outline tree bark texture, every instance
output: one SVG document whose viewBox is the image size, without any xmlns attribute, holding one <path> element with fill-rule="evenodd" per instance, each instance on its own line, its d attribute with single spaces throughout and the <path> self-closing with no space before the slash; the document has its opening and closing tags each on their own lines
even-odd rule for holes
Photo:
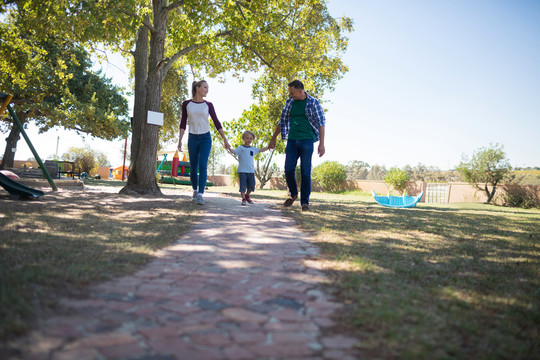
<svg viewBox="0 0 540 360">
<path fill-rule="evenodd" d="M 15 153 L 12 149 L 17 147 L 17 144 L 20 138 L 21 133 L 19 127 L 14 123 L 12 123 L 11 131 L 6 139 L 6 145 L 3 158 L 0 167 L 1 170 L 14 167 L 14 163 Z M 22 125 L 25 120 L 25 116 L 23 112 L 18 112 L 17 115 Z"/>
<path fill-rule="evenodd" d="M 157 135 L 152 138 L 153 128 L 157 126 L 147 124 L 147 93 L 152 90 L 148 87 L 148 73 L 149 59 L 148 55 L 149 49 L 149 31 L 147 27 L 141 26 L 138 31 L 135 49 L 133 53 L 134 59 L 135 74 L 134 78 L 135 82 L 135 87 L 134 110 L 132 124 L 131 161 L 127 183 L 120 193 L 129 194 L 160 194 L 161 192 L 157 184 L 155 176 L 155 164 L 156 160 L 158 137 Z M 152 151 L 154 147 L 156 150 Z"/>
<path fill-rule="evenodd" d="M 153 0 L 153 22 L 151 31 L 144 26 L 139 29 L 134 55 L 135 59 L 135 97 L 131 151 L 132 157 L 127 185 L 119 192 L 133 194 L 162 194 L 157 183 L 155 174 L 156 170 L 156 161 L 160 127 L 147 123 L 147 111 L 160 112 L 162 84 L 164 78 L 165 52 L 165 41 L 167 33 L 167 22 L 168 12 L 166 8 L 167 0 Z M 150 45 L 148 42 L 150 32 Z"/>
</svg>

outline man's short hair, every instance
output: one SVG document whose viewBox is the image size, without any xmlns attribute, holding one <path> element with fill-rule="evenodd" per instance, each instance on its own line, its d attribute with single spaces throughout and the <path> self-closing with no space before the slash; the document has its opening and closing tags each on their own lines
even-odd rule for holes
<svg viewBox="0 0 540 360">
<path fill-rule="evenodd" d="M 303 83 L 299 80 L 294 80 L 288 84 L 289 87 L 293 87 L 297 89 L 304 89 L 304 87 Z"/>
</svg>

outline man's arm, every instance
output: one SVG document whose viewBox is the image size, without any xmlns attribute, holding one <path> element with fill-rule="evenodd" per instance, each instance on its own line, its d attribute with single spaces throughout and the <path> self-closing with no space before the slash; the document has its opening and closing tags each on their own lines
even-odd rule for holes
<svg viewBox="0 0 540 360">
<path fill-rule="evenodd" d="M 325 151 L 325 126 L 319 126 L 319 134 L 320 138 L 318 147 L 318 151 L 319 157 L 322 157 L 324 155 Z"/>
<path fill-rule="evenodd" d="M 278 135 L 280 134 L 281 130 L 281 126 L 278 124 L 276 127 L 276 128 L 268 145 L 269 150 L 270 149 L 274 149 L 276 145 L 276 140 Z"/>
</svg>

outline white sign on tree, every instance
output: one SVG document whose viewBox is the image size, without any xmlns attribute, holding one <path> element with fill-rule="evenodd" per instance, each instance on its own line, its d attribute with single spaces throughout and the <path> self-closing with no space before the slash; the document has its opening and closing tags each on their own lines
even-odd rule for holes
<svg viewBox="0 0 540 360">
<path fill-rule="evenodd" d="M 148 111 L 147 118 L 147 123 L 150 124 L 161 126 L 163 126 L 164 122 L 164 114 L 160 112 Z"/>
</svg>

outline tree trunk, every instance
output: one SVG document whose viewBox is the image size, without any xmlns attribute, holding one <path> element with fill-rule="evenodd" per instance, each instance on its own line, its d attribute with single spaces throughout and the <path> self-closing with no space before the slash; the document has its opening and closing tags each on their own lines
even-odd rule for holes
<svg viewBox="0 0 540 360">
<path fill-rule="evenodd" d="M 487 183 L 486 184 L 485 189 L 488 197 L 487 202 L 488 203 L 490 203 L 494 196 L 496 191 L 496 187 L 498 182 L 496 181 L 493 185 L 491 192 L 488 190 Z"/>
<path fill-rule="evenodd" d="M 159 111 L 161 95 L 162 71 L 156 70 L 157 64 L 156 59 L 160 61 L 163 57 L 165 41 L 164 40 L 166 32 L 162 30 L 166 23 L 166 18 L 163 25 L 159 24 L 164 18 L 154 15 L 154 28 L 159 31 L 151 33 L 151 44 L 149 57 L 148 36 L 149 31 L 144 25 L 139 29 L 134 53 L 135 67 L 135 98 L 132 128 L 131 162 L 127 184 L 120 192 L 127 194 L 162 194 L 157 184 L 155 173 L 156 169 L 156 160 L 159 137 L 159 126 L 147 124 L 147 110 Z M 154 14 L 156 14 L 156 5 L 154 0 Z M 162 39 L 162 41 L 156 40 L 156 37 Z"/>
<path fill-rule="evenodd" d="M 14 152 L 13 149 L 16 149 L 18 140 L 20 139 L 20 135 L 21 133 L 19 127 L 14 123 L 12 123 L 11 131 L 6 139 L 6 145 L 2 162 L 0 165 L 0 170 L 14 167 L 15 150 Z M 17 112 L 17 116 L 22 125 L 25 120 L 25 114 L 21 112 Z"/>
</svg>

